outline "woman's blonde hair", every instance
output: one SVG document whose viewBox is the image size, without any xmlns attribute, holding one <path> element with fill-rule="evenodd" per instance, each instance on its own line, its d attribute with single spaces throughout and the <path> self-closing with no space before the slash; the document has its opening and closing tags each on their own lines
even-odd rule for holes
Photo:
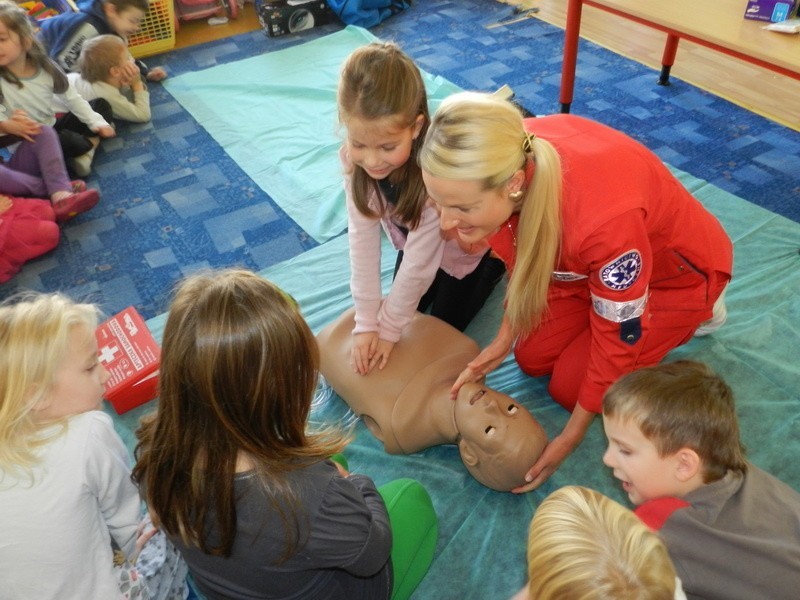
<svg viewBox="0 0 800 600">
<path fill-rule="evenodd" d="M 76 303 L 62 294 L 40 294 L 28 293 L 11 298 L 0 307 L 0 470 L 21 474 L 27 472 L 37 463 L 36 450 L 51 438 L 40 435 L 43 429 L 52 423 L 37 422 L 33 413 L 37 403 L 44 401 L 54 386 L 56 373 L 67 352 L 70 333 L 76 326 L 85 327 L 88 335 L 94 335 L 98 320 L 98 309 L 94 305 Z"/>
<path fill-rule="evenodd" d="M 350 119 L 357 118 L 364 121 L 392 120 L 395 127 L 402 128 L 414 127 L 419 116 L 423 116 L 423 124 L 418 136 L 413 142 L 410 159 L 389 178 L 396 182 L 402 182 L 396 206 L 392 209 L 384 205 L 382 214 L 375 214 L 368 205 L 369 192 L 373 190 L 380 195 L 378 184 L 360 166 L 355 166 L 352 175 L 352 194 L 355 205 L 362 214 L 372 217 L 382 216 L 386 212 L 390 212 L 411 229 L 417 228 L 427 198 L 419 167 L 416 159 L 430 120 L 426 90 L 420 71 L 411 58 L 403 52 L 397 44 L 389 42 L 373 42 L 351 53 L 343 66 L 338 89 L 338 102 L 339 120 L 346 127 Z"/>
<path fill-rule="evenodd" d="M 435 177 L 457 180 L 478 180 L 484 190 L 501 190 L 518 170 L 525 170 L 529 159 L 534 163 L 534 174 L 520 202 L 520 217 L 516 240 L 516 263 L 507 288 L 506 315 L 516 336 L 529 331 L 541 322 L 547 308 L 547 294 L 560 245 L 561 229 L 561 203 L 562 181 L 560 156 L 547 140 L 528 135 L 524 128 L 521 111 L 513 104 L 495 95 L 473 92 L 461 92 L 446 98 L 434 115 L 419 156 L 421 168 Z"/>
<path fill-rule="evenodd" d="M 348 441 L 339 430 L 305 431 L 318 380 L 319 355 L 316 340 L 292 299 L 275 285 L 247 270 L 230 270 L 194 275 L 179 285 L 164 328 L 157 413 L 144 419 L 137 433 L 139 439 L 133 476 L 140 485 L 153 516 L 169 534 L 180 536 L 184 543 L 214 555 L 230 556 L 236 533 L 236 500 L 233 483 L 238 458 L 246 457 L 284 521 L 287 543 L 285 558 L 291 555 L 297 545 L 297 522 L 279 508 L 287 503 L 300 510 L 287 473 L 339 453 Z M 209 539 L 209 528 L 219 533 Z"/>
<path fill-rule="evenodd" d="M 675 594 L 676 574 L 666 548 L 660 538 L 643 524 L 632 512 L 599 492 L 578 486 L 568 486 L 556 490 L 541 503 L 530 525 L 527 555 L 530 600 L 672 600 Z"/>
<path fill-rule="evenodd" d="M 53 78 L 54 86 L 54 93 L 64 93 L 68 87 L 68 81 L 66 76 L 59 66 L 49 57 L 41 42 L 37 39 L 33 26 L 25 10 L 15 3 L 4 0 L 0 0 L 0 20 L 8 30 L 18 35 L 23 45 L 28 44 L 29 46 L 26 50 L 27 57 L 33 65 L 47 72 Z M 0 77 L 22 89 L 24 83 L 6 67 L 0 67 Z M 0 101 L 2 101 L 2 93 L 0 93 Z"/>
</svg>

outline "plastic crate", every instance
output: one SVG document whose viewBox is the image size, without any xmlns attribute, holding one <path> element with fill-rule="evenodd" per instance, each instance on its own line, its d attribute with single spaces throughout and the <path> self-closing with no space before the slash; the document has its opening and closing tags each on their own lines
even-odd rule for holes
<svg viewBox="0 0 800 600">
<path fill-rule="evenodd" d="M 131 53 L 134 58 L 141 58 L 163 52 L 175 47 L 175 20 L 173 0 L 151 0 L 149 10 L 142 23 L 138 32 L 130 37 L 128 44 Z"/>
</svg>

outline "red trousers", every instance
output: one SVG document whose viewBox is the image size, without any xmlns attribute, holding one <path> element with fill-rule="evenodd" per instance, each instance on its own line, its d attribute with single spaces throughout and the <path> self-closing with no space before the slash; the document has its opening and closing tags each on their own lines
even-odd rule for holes
<svg viewBox="0 0 800 600">
<path fill-rule="evenodd" d="M 514 349 L 516 359 L 522 371 L 531 376 L 551 375 L 548 390 L 553 399 L 570 411 L 574 409 L 581 386 L 586 378 L 592 345 L 590 320 L 591 302 L 587 297 L 570 296 L 550 302 L 545 320 L 528 336 L 519 339 Z M 630 354 L 625 364 L 615 364 L 611 358 L 605 363 L 609 377 L 608 385 L 623 375 L 637 368 L 658 364 L 671 350 L 689 341 L 700 324 L 708 318 L 709 312 L 729 281 L 727 275 L 722 274 L 718 277 L 712 276 L 708 282 L 708 305 L 706 310 L 697 311 L 696 324 L 670 327 L 669 313 L 659 313 L 658 326 L 653 319 L 636 344 L 630 347 Z M 685 322 L 685 312 L 681 320 Z"/>
</svg>

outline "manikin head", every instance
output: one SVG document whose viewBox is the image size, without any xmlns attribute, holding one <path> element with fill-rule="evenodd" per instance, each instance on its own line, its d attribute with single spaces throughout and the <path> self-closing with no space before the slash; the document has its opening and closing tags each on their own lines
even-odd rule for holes
<svg viewBox="0 0 800 600">
<path fill-rule="evenodd" d="M 454 405 L 454 417 L 459 436 L 457 442 L 462 461 L 471 475 L 485 486 L 498 491 L 508 491 L 524 484 L 525 475 L 538 459 L 547 443 L 547 433 L 529 411 L 507 395 L 477 383 L 468 383 L 461 387 Z"/>
</svg>

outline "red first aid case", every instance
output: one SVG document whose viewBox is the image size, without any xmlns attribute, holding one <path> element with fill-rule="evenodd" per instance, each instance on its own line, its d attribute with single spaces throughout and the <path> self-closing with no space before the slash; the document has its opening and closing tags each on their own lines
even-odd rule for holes
<svg viewBox="0 0 800 600">
<path fill-rule="evenodd" d="M 160 362 L 160 349 L 140 314 L 131 306 L 100 324 L 96 331 L 99 360 L 110 375 L 106 385 L 106 397 L 119 415 L 155 398 L 158 392 L 158 370 Z"/>
</svg>

